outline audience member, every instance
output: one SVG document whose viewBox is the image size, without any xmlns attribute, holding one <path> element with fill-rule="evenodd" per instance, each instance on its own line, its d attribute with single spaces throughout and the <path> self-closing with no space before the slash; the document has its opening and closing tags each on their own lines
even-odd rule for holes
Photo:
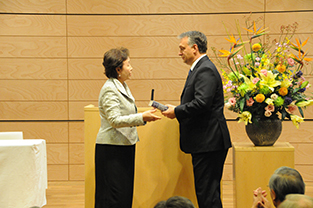
<svg viewBox="0 0 313 208">
<path fill-rule="evenodd" d="M 288 194 L 285 199 L 279 206 L 279 208 L 313 208 L 313 199 L 312 197 L 300 194 Z"/>
<path fill-rule="evenodd" d="M 154 206 L 154 208 L 195 208 L 195 207 L 191 201 L 187 198 L 180 196 L 174 196 L 165 201 L 161 201 Z"/>
<path fill-rule="evenodd" d="M 272 199 L 272 201 L 275 207 L 278 207 L 288 194 L 304 194 L 305 189 L 305 185 L 303 181 L 302 177 L 298 171 L 294 169 L 289 167 L 284 166 L 277 169 L 271 177 L 269 181 L 270 194 Z M 254 191 L 254 200 L 252 208 L 272 208 L 272 204 L 266 199 L 267 192 L 259 188 Z"/>
</svg>

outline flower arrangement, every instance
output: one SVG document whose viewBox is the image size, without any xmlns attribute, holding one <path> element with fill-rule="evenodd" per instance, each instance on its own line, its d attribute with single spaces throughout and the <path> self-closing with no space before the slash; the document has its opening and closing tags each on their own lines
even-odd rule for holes
<svg viewBox="0 0 313 208">
<path fill-rule="evenodd" d="M 236 21 L 238 35 L 237 39 L 234 35 L 227 32 L 229 37 L 224 39 L 231 43 L 230 50 L 219 50 L 212 48 L 217 60 L 217 64 L 221 69 L 225 95 L 225 106 L 232 111 L 238 113 L 239 122 L 245 122 L 245 124 L 256 122 L 260 119 L 282 119 L 289 118 L 298 129 L 299 124 L 304 121 L 304 117 L 302 108 L 313 105 L 313 100 L 305 95 L 306 89 L 311 85 L 305 79 L 303 75 L 303 67 L 309 63 L 312 59 L 307 57 L 307 53 L 303 49 L 308 41 L 308 39 L 303 42 L 297 38 L 295 43 L 291 42 L 298 25 L 297 23 L 290 25 L 281 27 L 281 32 L 278 38 L 271 41 L 266 27 L 258 27 L 258 21 L 253 21 L 247 17 L 244 29 L 248 35 L 242 35 L 238 21 Z M 299 113 L 297 115 L 297 108 Z"/>
</svg>

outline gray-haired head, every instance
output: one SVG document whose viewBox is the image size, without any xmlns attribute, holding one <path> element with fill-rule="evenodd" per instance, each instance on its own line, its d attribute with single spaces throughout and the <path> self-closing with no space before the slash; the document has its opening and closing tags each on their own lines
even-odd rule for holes
<svg viewBox="0 0 313 208">
<path fill-rule="evenodd" d="M 189 32 L 185 32 L 179 35 L 178 38 L 181 39 L 187 37 L 188 37 L 188 44 L 191 48 L 195 43 L 197 45 L 199 50 L 200 54 L 206 53 L 207 49 L 207 40 L 206 36 L 202 33 L 198 31 L 187 31 Z"/>
<path fill-rule="evenodd" d="M 154 208 L 195 208 L 194 204 L 188 198 L 180 196 L 172 196 L 174 197 L 170 197 L 167 201 L 162 201 L 157 204 Z"/>
<path fill-rule="evenodd" d="M 269 181 L 269 188 L 274 191 L 276 195 L 276 199 L 277 199 L 281 202 L 285 200 L 286 195 L 291 194 L 304 194 L 305 190 L 305 185 L 303 180 L 302 177 L 298 171 L 294 169 L 289 167 L 284 166 L 279 168 L 278 168 L 271 177 Z"/>
</svg>

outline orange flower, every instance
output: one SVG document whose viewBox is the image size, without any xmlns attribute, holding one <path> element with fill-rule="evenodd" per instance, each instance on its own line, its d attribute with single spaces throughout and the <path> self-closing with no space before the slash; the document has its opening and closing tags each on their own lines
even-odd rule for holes
<svg viewBox="0 0 313 208">
<path fill-rule="evenodd" d="M 288 94 L 288 89 L 285 87 L 281 87 L 279 90 L 279 94 L 282 96 L 284 96 Z"/>
<path fill-rule="evenodd" d="M 265 99 L 265 96 L 262 94 L 258 94 L 255 98 L 255 99 L 258 103 L 262 103 Z"/>
<path fill-rule="evenodd" d="M 281 73 L 282 73 L 286 71 L 286 66 L 282 64 L 278 64 L 276 67 L 276 71 L 277 70 Z"/>
</svg>

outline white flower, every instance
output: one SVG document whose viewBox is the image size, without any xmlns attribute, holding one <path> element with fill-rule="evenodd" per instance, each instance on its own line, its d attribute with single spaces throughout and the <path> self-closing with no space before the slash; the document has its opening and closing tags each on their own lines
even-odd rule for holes
<svg viewBox="0 0 313 208">
<path fill-rule="evenodd" d="M 226 104 L 225 102 L 225 107 L 228 109 L 232 106 L 228 101 Z"/>
<path fill-rule="evenodd" d="M 270 96 L 272 100 L 276 100 L 278 97 L 278 95 L 274 93 L 275 94 L 273 94 Z"/>
</svg>

